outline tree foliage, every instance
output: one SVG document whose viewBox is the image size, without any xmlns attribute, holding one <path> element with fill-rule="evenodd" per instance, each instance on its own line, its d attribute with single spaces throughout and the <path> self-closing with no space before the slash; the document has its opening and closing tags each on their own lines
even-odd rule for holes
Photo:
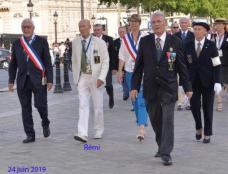
<svg viewBox="0 0 228 174">
<path fill-rule="evenodd" d="M 191 16 L 196 16 L 205 17 L 209 16 L 213 18 L 220 17 L 228 17 L 228 0 L 100 0 L 100 3 L 103 4 L 111 5 L 113 3 L 115 4 L 119 2 L 123 5 L 127 6 L 129 8 L 133 7 L 137 7 L 141 4 L 142 8 L 146 11 L 151 12 L 149 11 L 161 10 L 172 15 L 175 12 L 180 12 L 186 14 L 191 14 Z"/>
</svg>

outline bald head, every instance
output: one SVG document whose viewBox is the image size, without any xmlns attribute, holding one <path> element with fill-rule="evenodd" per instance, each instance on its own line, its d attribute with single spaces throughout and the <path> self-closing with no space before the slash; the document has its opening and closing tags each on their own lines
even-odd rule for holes
<svg viewBox="0 0 228 174">
<path fill-rule="evenodd" d="M 89 20 L 85 19 L 81 20 L 79 22 L 79 29 L 80 33 L 83 38 L 87 38 L 90 34 L 91 25 Z"/>
<path fill-rule="evenodd" d="M 124 26 L 120 26 L 118 29 L 118 33 L 121 39 L 122 37 L 123 39 L 123 37 L 126 33 L 126 27 Z"/>
<path fill-rule="evenodd" d="M 83 19 L 79 21 L 79 25 L 82 24 L 84 24 L 90 26 L 91 25 L 89 20 L 87 19 Z"/>
</svg>

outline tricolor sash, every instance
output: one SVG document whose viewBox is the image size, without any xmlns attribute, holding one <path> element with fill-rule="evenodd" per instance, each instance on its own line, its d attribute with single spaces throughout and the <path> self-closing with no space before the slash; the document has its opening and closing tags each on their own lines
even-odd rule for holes
<svg viewBox="0 0 228 174">
<path fill-rule="evenodd" d="M 45 68 L 41 60 L 41 59 L 36 51 L 29 42 L 25 40 L 24 36 L 23 35 L 20 39 L 20 42 L 29 59 L 32 61 L 36 68 L 40 70 L 42 73 L 42 78 L 44 78 L 45 74 Z"/>
<path fill-rule="evenodd" d="M 123 38 L 124 43 L 129 53 L 134 61 L 136 61 L 137 53 L 137 45 L 139 42 L 141 37 L 141 33 L 139 33 L 139 37 L 136 45 L 134 44 L 133 35 L 132 37 L 130 33 L 127 33 Z"/>
</svg>

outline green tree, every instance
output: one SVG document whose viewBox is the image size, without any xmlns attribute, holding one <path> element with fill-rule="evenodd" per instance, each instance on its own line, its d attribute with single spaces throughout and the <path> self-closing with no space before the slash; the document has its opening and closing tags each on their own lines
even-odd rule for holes
<svg viewBox="0 0 228 174">
<path fill-rule="evenodd" d="M 141 4 L 143 9 L 148 12 L 157 10 L 159 9 L 171 15 L 175 12 L 180 12 L 185 14 L 189 14 L 192 16 L 208 17 L 208 16 L 212 18 L 221 17 L 228 17 L 228 0 L 100 0 L 100 3 L 105 3 L 103 4 L 111 5 L 111 3 L 115 3 L 115 4 L 119 2 L 123 5 L 125 5 L 129 8 L 134 7 L 138 7 L 140 3 Z"/>
</svg>

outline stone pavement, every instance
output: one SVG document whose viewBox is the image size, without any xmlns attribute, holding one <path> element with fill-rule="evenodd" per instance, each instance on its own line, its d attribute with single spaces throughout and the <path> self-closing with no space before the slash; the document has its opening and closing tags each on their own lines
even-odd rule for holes
<svg viewBox="0 0 228 174">
<path fill-rule="evenodd" d="M 0 69 L 0 92 L 4 92 L 8 89 L 6 89 L 8 82 L 8 71 L 7 71 Z"/>
<path fill-rule="evenodd" d="M 92 139 L 93 133 L 93 116 L 90 117 L 89 136 L 89 140 L 87 144 L 94 146 L 99 146 L 101 150 L 84 150 L 83 144 L 74 140 L 73 137 L 76 131 L 76 126 L 78 119 L 78 98 L 76 89 L 71 82 L 74 91 L 61 94 L 49 93 L 49 117 L 51 121 L 51 135 L 48 139 L 43 138 L 39 115 L 36 110 L 33 111 L 36 134 L 36 142 L 31 144 L 22 144 L 22 141 L 25 137 L 22 126 L 20 106 L 18 101 L 16 92 L 12 93 L 5 92 L 0 94 L 0 174 L 9 174 L 8 169 L 16 166 L 14 173 L 32 173 L 30 167 L 45 167 L 47 171 L 43 172 L 42 168 L 38 168 L 39 174 L 137 174 L 227 174 L 228 152 L 228 107 L 224 107 L 223 113 L 214 112 L 214 135 L 210 144 L 203 144 L 194 140 L 194 128 L 192 114 L 188 111 L 175 112 L 175 146 L 172 154 L 173 160 L 173 166 L 166 167 L 162 165 L 161 160 L 152 156 L 157 152 L 157 147 L 154 138 L 154 134 L 150 125 L 147 128 L 146 140 L 142 143 L 136 141 L 137 128 L 135 124 L 135 119 L 134 115 L 130 110 L 131 105 L 129 99 L 127 102 L 122 100 L 122 94 L 120 85 L 115 82 L 115 106 L 111 111 L 108 107 L 108 100 L 106 92 L 104 96 L 105 132 L 103 140 L 96 140 Z M 224 105 L 228 105 L 227 99 Z M 25 169 L 29 167 L 29 172 Z"/>
</svg>

